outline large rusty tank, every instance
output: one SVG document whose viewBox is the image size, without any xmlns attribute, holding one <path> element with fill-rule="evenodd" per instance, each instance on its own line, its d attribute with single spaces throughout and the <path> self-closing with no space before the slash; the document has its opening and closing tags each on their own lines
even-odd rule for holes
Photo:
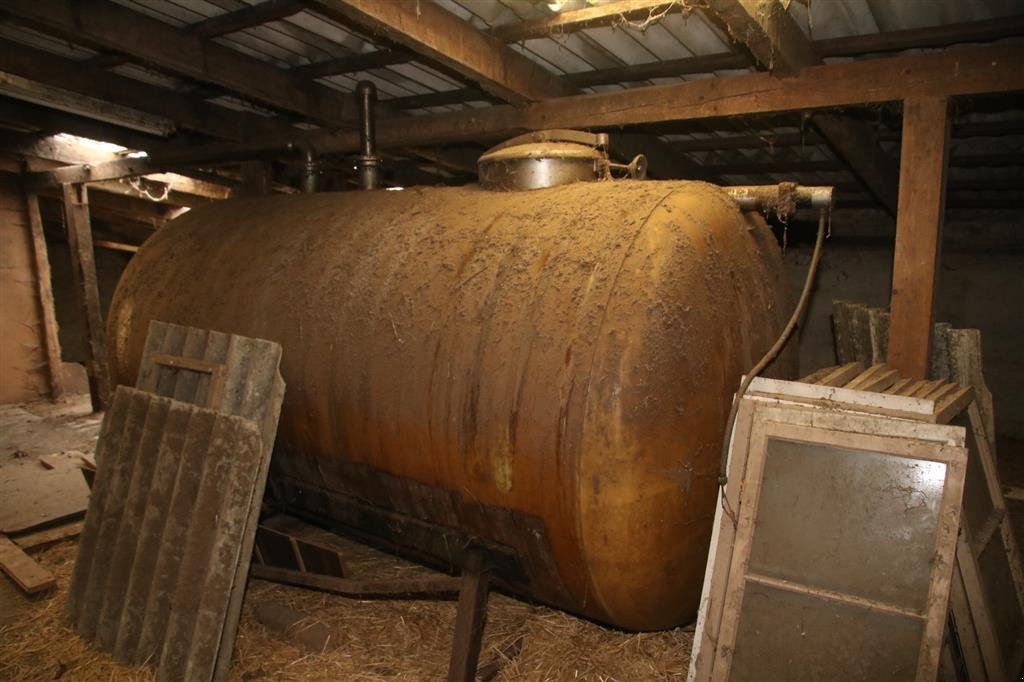
<svg viewBox="0 0 1024 682">
<path fill-rule="evenodd" d="M 283 346 L 282 371 L 287 387 L 274 458 L 270 492 L 282 506 L 309 519 L 361 534 L 443 567 L 456 564 L 469 547 L 483 549 L 507 589 L 626 629 L 649 630 L 679 625 L 695 615 L 715 507 L 720 450 L 730 398 L 741 376 L 771 344 L 785 323 L 790 304 L 779 248 L 760 216 L 742 210 L 721 188 L 700 182 L 623 180 L 572 184 L 527 192 L 496 192 L 478 186 L 279 196 L 232 200 L 191 211 L 157 232 L 134 257 L 119 284 L 109 317 L 110 362 L 117 383 L 134 383 L 148 322 L 155 319 L 274 340 Z M 784 356 L 773 366 L 776 375 L 792 371 L 792 357 Z"/>
</svg>

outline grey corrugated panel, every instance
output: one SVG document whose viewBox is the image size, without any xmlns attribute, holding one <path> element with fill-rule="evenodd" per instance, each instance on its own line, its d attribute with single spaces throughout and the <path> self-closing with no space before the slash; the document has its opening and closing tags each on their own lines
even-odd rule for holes
<svg viewBox="0 0 1024 682">
<path fill-rule="evenodd" d="M 150 359 L 151 354 L 158 353 L 223 365 L 225 376 L 223 401 L 218 408 L 225 413 L 247 418 L 259 424 L 265 441 L 272 444 L 276 432 L 280 398 L 284 390 L 284 383 L 278 371 L 281 357 L 281 348 L 279 344 L 269 341 L 199 329 L 153 320 L 150 324 L 136 387 L 144 389 L 151 384 L 150 373 L 157 371 Z M 194 372 L 161 372 L 155 393 L 188 402 L 194 402 L 205 399 L 205 384 Z"/>
<path fill-rule="evenodd" d="M 258 428 L 251 421 L 120 385 L 105 421 L 97 451 L 103 452 L 69 593 L 69 607 L 77 632 L 101 649 L 113 652 L 116 658 L 136 664 L 158 663 L 158 679 L 211 679 L 225 655 L 229 661 L 234 632 L 226 642 L 225 617 L 243 586 L 237 576 L 246 572 L 250 554 L 242 550 L 252 513 L 262 497 L 261 472 L 265 471 L 266 449 Z"/>
<path fill-rule="evenodd" d="M 222 650 L 217 663 L 216 677 L 227 677 L 243 597 L 248 565 L 254 543 L 262 492 L 266 485 L 271 453 L 276 433 L 285 386 L 279 371 L 282 350 L 279 343 L 157 321 L 151 321 L 137 383 L 138 387 L 152 386 L 156 393 L 189 402 L 206 402 L 212 381 L 194 372 L 163 371 L 158 369 L 151 356 L 156 353 L 221 365 L 223 369 L 223 384 L 220 403 L 212 407 L 223 412 L 252 420 L 259 426 L 263 442 L 263 455 L 254 485 L 261 493 L 251 503 L 240 550 L 246 561 L 238 563 L 225 622 Z"/>
</svg>

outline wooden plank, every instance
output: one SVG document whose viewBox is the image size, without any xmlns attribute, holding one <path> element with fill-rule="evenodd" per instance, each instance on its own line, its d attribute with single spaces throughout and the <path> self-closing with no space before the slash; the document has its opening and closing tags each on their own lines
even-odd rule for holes
<svg viewBox="0 0 1024 682">
<path fill-rule="evenodd" d="M 394 98 L 388 100 L 389 106 L 400 110 L 424 108 L 438 106 L 442 106 L 473 101 L 497 102 L 493 96 L 476 87 L 469 87 L 460 89 Z"/>
<path fill-rule="evenodd" d="M 52 280 L 47 248 L 39 209 L 38 196 L 26 192 L 25 198 L 34 258 L 37 293 L 39 300 L 43 325 L 43 343 L 46 354 L 50 395 L 53 400 L 59 399 L 64 394 L 63 370 L 52 286 Z"/>
<path fill-rule="evenodd" d="M 890 370 L 885 364 L 874 364 L 849 382 L 844 388 L 854 390 L 864 390 L 861 387 L 873 381 Z"/>
<path fill-rule="evenodd" d="M 263 0 L 258 4 L 227 12 L 187 26 L 187 30 L 205 38 L 217 37 L 261 25 L 273 21 L 282 19 L 300 12 L 305 8 L 304 0 Z"/>
<path fill-rule="evenodd" d="M 864 365 L 859 362 L 852 362 L 840 366 L 816 383 L 825 386 L 845 386 L 857 376 L 864 371 Z"/>
<path fill-rule="evenodd" d="M 24 552 L 5 535 L 0 534 L 0 568 L 17 584 L 20 589 L 28 594 L 35 594 L 53 588 L 56 584 L 56 580 L 53 574 L 41 566 Z"/>
<path fill-rule="evenodd" d="M 303 78 L 313 79 L 327 76 L 357 72 L 380 68 L 412 61 L 414 57 L 404 50 L 378 50 L 372 52 L 349 55 L 303 65 L 292 67 L 289 72 Z"/>
<path fill-rule="evenodd" d="M 805 384 L 762 377 L 756 377 L 750 385 L 746 394 L 827 407 L 845 409 L 922 421 L 929 421 L 934 413 L 936 407 L 934 402 L 917 398 L 874 393 L 839 387 Z"/>
<path fill-rule="evenodd" d="M 923 387 L 928 383 L 926 380 L 913 380 L 898 392 L 897 395 L 909 397 L 914 395 Z"/>
<path fill-rule="evenodd" d="M 936 405 L 933 421 L 936 423 L 944 424 L 949 422 L 967 406 L 974 398 L 974 393 L 973 388 L 968 386 L 958 388 L 958 390 L 946 397 Z"/>
<path fill-rule="evenodd" d="M 810 374 L 803 377 L 799 381 L 803 383 L 815 384 L 819 384 L 825 377 L 829 376 L 839 368 L 838 366 L 830 366 L 818 370 Z"/>
<path fill-rule="evenodd" d="M 423 595 L 435 596 L 460 593 L 464 579 L 445 575 L 436 575 L 414 578 L 384 579 L 363 579 L 343 578 L 275 567 L 266 565 L 253 565 L 249 571 L 252 577 L 269 581 L 321 590 L 352 597 L 389 597 Z"/>
<path fill-rule="evenodd" d="M 474 682 L 485 625 L 490 582 L 486 567 L 479 552 L 471 552 L 463 572 L 456 615 L 450 661 L 447 677 L 448 682 Z"/>
<path fill-rule="evenodd" d="M 725 571 L 716 570 L 717 566 L 731 566 L 735 543 L 736 525 L 735 511 L 739 508 L 740 486 L 733 483 L 745 479 L 753 416 L 759 405 L 757 401 L 743 399 L 739 407 L 728 456 L 728 485 L 719 487 L 715 520 L 705 572 L 687 680 L 691 682 L 709 680 L 722 615 L 724 594 L 728 576 Z M 720 523 L 720 508 L 728 518 L 729 523 Z"/>
<path fill-rule="evenodd" d="M 999 648 L 999 641 L 996 635 L 992 615 L 986 600 L 977 559 L 962 532 L 958 537 L 957 546 L 956 561 L 963 580 L 963 584 L 977 637 L 987 674 L 990 680 L 1008 680 L 1003 659 Z"/>
<path fill-rule="evenodd" d="M 806 67 L 820 62 L 812 45 L 782 5 L 775 0 L 708 0 L 707 6 L 726 26 L 732 38 L 744 44 L 759 63 L 769 70 L 791 75 Z"/>
<path fill-rule="evenodd" d="M 0 93 L 13 98 L 73 113 L 85 115 L 98 120 L 140 131 L 161 136 L 170 134 L 175 126 L 171 120 L 160 114 L 152 115 L 99 98 L 91 93 L 86 94 L 71 92 L 43 83 L 36 82 L 12 73 L 0 70 Z"/>
<path fill-rule="evenodd" d="M 28 173 L 25 177 L 25 184 L 29 189 L 36 190 L 46 187 L 87 183 L 118 179 L 124 177 L 145 175 L 155 170 L 148 158 L 142 157 L 138 158 L 129 157 L 113 161 L 92 165 L 88 164 L 59 167 L 51 170 Z"/>
<path fill-rule="evenodd" d="M 914 378 L 926 378 L 929 368 L 934 303 L 945 206 L 946 179 L 949 151 L 949 101 L 944 97 L 919 97 L 906 100 L 904 106 L 900 177 L 899 211 L 894 259 L 888 362 L 903 375 Z"/>
<path fill-rule="evenodd" d="M 692 81 L 552 99 L 518 107 L 506 105 L 420 117 L 410 126 L 407 117 L 383 117 L 378 123 L 378 147 L 390 148 L 510 136 L 523 131 L 553 128 L 593 128 L 702 119 L 887 102 L 920 95 L 963 95 L 1024 90 L 1024 75 L 1019 67 L 1019 55 L 1014 46 L 996 46 L 808 67 L 792 78 L 780 79 L 766 73 Z M 161 159 L 185 164 L 232 157 L 281 144 L 280 138 L 259 138 L 243 144 L 210 144 Z M 356 131 L 312 131 L 294 136 L 296 143 L 311 144 L 323 154 L 357 151 L 360 143 Z"/>
<path fill-rule="evenodd" d="M 944 380 L 939 379 L 935 380 L 925 380 L 911 395 L 911 397 L 923 399 L 937 388 L 942 385 L 943 381 Z"/>
<path fill-rule="evenodd" d="M 945 382 L 938 385 L 929 393 L 923 396 L 926 399 L 932 400 L 938 404 L 960 388 L 957 384 Z"/>
<path fill-rule="evenodd" d="M 110 395 L 110 387 L 106 356 L 105 331 L 98 288 L 87 191 L 84 185 L 63 185 L 62 191 L 69 248 L 71 255 L 71 266 L 77 303 L 84 312 L 85 328 L 88 353 L 86 364 L 89 377 L 90 395 L 94 411 L 104 410 Z"/>
<path fill-rule="evenodd" d="M 683 11 L 687 5 L 669 0 L 613 0 L 613 1 L 573 10 L 557 12 L 550 16 L 540 19 L 507 24 L 493 28 L 490 33 L 506 43 L 511 43 L 572 32 L 588 28 L 595 28 L 637 20 L 642 20 L 655 16 L 663 16 L 671 12 Z"/>
<path fill-rule="evenodd" d="M 82 520 L 20 535 L 12 538 L 15 543 L 24 550 L 40 549 L 64 540 L 75 538 L 80 534 L 84 524 Z"/>
<path fill-rule="evenodd" d="M 521 103 L 568 94 L 572 91 L 553 74 L 526 57 L 506 47 L 500 39 L 481 32 L 439 5 L 405 0 L 311 0 L 310 8 L 326 16 L 361 28 L 442 65 L 480 84 L 484 90 L 506 101 Z"/>
<path fill-rule="evenodd" d="M 88 490 L 77 468 L 69 461 L 60 461 L 57 469 L 47 469 L 34 459 L 7 461 L 0 469 L 0 532 L 8 535 L 28 531 L 57 522 L 81 517 L 88 505 Z"/>
<path fill-rule="evenodd" d="M 897 381 L 899 374 L 894 370 L 888 370 L 876 375 L 859 387 L 859 390 L 865 391 L 882 392 Z M 931 399 L 930 395 L 925 397 Z"/>
<path fill-rule="evenodd" d="M 974 388 L 977 407 L 982 417 L 989 450 L 995 452 L 995 433 L 993 399 L 984 377 L 981 332 L 976 329 L 956 329 L 948 328 L 943 331 L 947 354 L 948 369 L 951 380 L 964 385 L 969 385 Z"/>
<path fill-rule="evenodd" d="M 645 81 L 656 78 L 668 78 L 686 75 L 709 73 L 717 71 L 744 69 L 750 67 L 750 60 L 746 55 L 736 52 L 719 53 L 625 66 L 567 74 L 561 78 L 578 88 L 629 82 Z"/>
<path fill-rule="evenodd" d="M 891 386 L 883 391 L 885 394 L 902 395 L 902 391 L 915 381 L 908 378 L 902 378 Z"/>
<path fill-rule="evenodd" d="M 976 21 L 952 23 L 935 26 L 818 40 L 814 42 L 815 51 L 821 58 L 854 56 L 864 54 L 947 46 L 962 43 L 985 42 L 1024 35 L 1024 15 L 1019 14 Z"/>
</svg>

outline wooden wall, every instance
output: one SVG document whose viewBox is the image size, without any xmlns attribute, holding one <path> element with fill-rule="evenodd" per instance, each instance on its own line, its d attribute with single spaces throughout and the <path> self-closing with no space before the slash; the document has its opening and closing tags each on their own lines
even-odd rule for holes
<svg viewBox="0 0 1024 682">
<path fill-rule="evenodd" d="M 30 230 L 24 199 L 15 176 L 0 173 L 0 403 L 18 402 L 42 399 L 48 396 L 47 360 L 44 342 L 42 316 L 38 293 Z"/>
</svg>

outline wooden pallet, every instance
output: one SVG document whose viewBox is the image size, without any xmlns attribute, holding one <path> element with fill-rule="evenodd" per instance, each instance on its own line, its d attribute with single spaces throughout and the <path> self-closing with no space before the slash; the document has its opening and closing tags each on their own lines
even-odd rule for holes
<svg viewBox="0 0 1024 682">
<path fill-rule="evenodd" d="M 915 380 L 900 376 L 898 372 L 881 363 L 867 367 L 858 361 L 821 369 L 801 379 L 800 383 L 812 386 L 840 389 L 828 392 L 799 390 L 786 392 L 788 399 L 804 394 L 834 403 L 846 403 L 856 410 L 872 412 L 936 423 L 948 423 L 965 409 L 974 397 L 974 389 L 941 379 L 931 380 Z M 853 392 L 875 393 L 893 398 L 878 398 L 867 395 L 855 396 Z M 787 386 L 794 382 L 778 382 Z M 755 387 L 752 383 L 751 392 L 756 394 Z M 758 386 L 763 387 L 763 383 L 758 378 Z"/>
</svg>

